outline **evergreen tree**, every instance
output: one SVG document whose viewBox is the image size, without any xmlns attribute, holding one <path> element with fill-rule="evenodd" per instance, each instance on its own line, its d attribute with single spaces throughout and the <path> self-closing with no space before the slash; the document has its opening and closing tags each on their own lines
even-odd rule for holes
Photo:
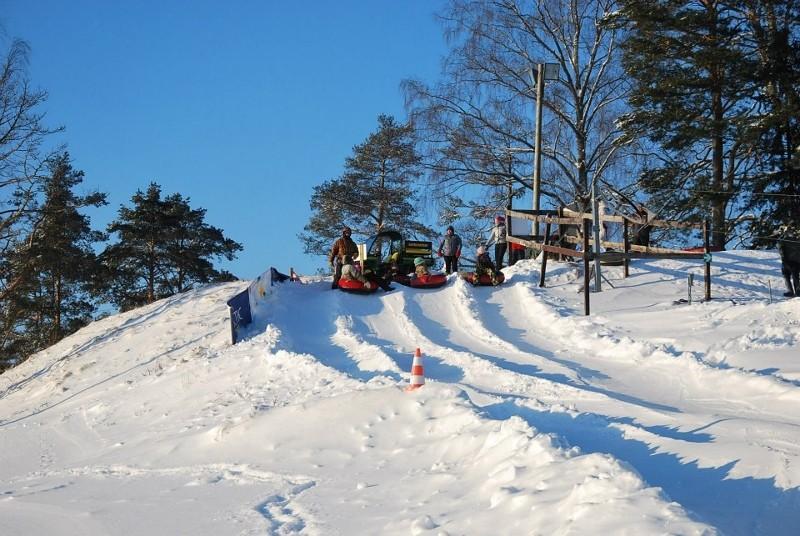
<svg viewBox="0 0 800 536">
<path fill-rule="evenodd" d="M 787 225 L 800 232 L 800 155 L 797 150 L 800 143 L 800 43 L 797 38 L 800 27 L 800 2 L 793 0 L 752 0 L 745 3 L 744 14 L 750 29 L 750 39 L 744 44 L 749 48 L 753 86 L 758 89 L 756 100 L 758 105 L 756 120 L 749 122 L 760 155 L 757 171 L 753 181 L 749 206 L 754 212 L 752 231 L 754 244 L 775 247 L 772 239 L 780 225 Z"/>
<path fill-rule="evenodd" d="M 9 252 L 0 257 L 0 276 L 5 281 L 14 279 L 15 285 L 11 288 L 5 289 L 0 305 L 0 372 L 12 366 L 23 359 L 25 355 L 24 342 L 20 336 L 20 322 L 25 316 L 29 310 L 24 278 L 17 275 L 18 271 L 14 261 Z"/>
<path fill-rule="evenodd" d="M 632 111 L 623 121 L 629 136 L 646 138 L 657 147 L 653 163 L 643 176 L 642 185 L 655 197 L 651 204 L 661 207 L 665 216 L 701 220 L 710 209 L 713 245 L 722 248 L 729 239 L 731 201 L 739 192 L 744 171 L 743 165 L 750 156 L 749 146 L 743 140 L 751 87 L 747 82 L 747 64 L 740 45 L 741 21 L 737 3 L 714 0 L 622 0 L 620 14 L 629 31 L 624 47 L 624 66 L 634 83 L 631 99 Z"/>
<path fill-rule="evenodd" d="M 169 220 L 174 226 L 168 235 L 169 239 L 164 248 L 169 260 L 169 271 L 162 284 L 169 293 L 180 293 L 192 288 L 194 284 L 215 281 L 226 281 L 235 280 L 234 276 L 226 271 L 219 271 L 214 268 L 211 259 L 223 257 L 228 260 L 234 260 L 236 251 L 242 251 L 242 246 L 236 242 L 225 237 L 222 230 L 205 223 L 206 208 L 192 209 L 189 204 L 189 200 L 176 193 L 166 199 Z"/>
<path fill-rule="evenodd" d="M 397 230 L 410 237 L 427 237 L 435 235 L 431 229 L 416 219 L 418 198 L 415 189 L 415 183 L 421 176 L 420 159 L 416 152 L 413 126 L 409 124 L 398 124 L 393 117 L 381 114 L 378 118 L 378 130 L 370 135 L 363 143 L 354 147 L 352 156 L 346 158 L 344 175 L 315 187 L 310 202 L 310 207 L 313 213 L 310 220 L 299 237 L 305 243 L 305 253 L 324 255 L 328 252 L 334 240 L 340 235 L 342 226 L 346 224 L 352 227 L 355 235 L 368 236 L 389 228 Z"/>
<path fill-rule="evenodd" d="M 216 270 L 212 263 L 213 258 L 223 257 L 230 260 L 242 249 L 241 245 L 225 237 L 222 231 L 205 223 L 205 209 L 191 209 L 189 201 L 177 193 L 162 200 L 160 185 L 151 182 L 146 192 L 137 191 L 132 198 L 133 207 L 120 207 L 117 219 L 108 226 L 108 232 L 117 234 L 119 241 L 107 247 L 101 257 L 107 269 L 106 282 L 112 301 L 124 311 L 192 288 L 194 284 L 234 279 L 230 273 Z"/>
<path fill-rule="evenodd" d="M 165 204 L 161 198 L 161 187 L 152 182 L 145 193 L 139 190 L 132 196 L 133 208 L 120 206 L 117 219 L 108 225 L 107 231 L 118 236 L 119 241 L 106 247 L 100 257 L 108 271 L 108 281 L 112 302 L 124 311 L 170 295 L 166 293 L 158 294 L 158 276 L 166 271 L 166 256 L 164 252 L 165 233 L 171 226 Z"/>
<path fill-rule="evenodd" d="M 4 264 L 4 268 L 18 277 L 20 282 L 7 298 L 7 316 L 3 318 L 5 339 L 3 349 L 5 360 L 23 358 L 54 343 L 88 323 L 96 309 L 93 289 L 100 266 L 93 249 L 93 244 L 103 239 L 103 234 L 91 229 L 89 217 L 79 212 L 82 208 L 105 205 L 105 194 L 95 193 L 84 196 L 77 195 L 74 190 L 83 180 L 84 173 L 73 168 L 68 153 L 63 153 L 48 160 L 50 174 L 44 182 L 43 200 L 37 212 L 38 216 L 25 240 L 17 242 Z"/>
</svg>

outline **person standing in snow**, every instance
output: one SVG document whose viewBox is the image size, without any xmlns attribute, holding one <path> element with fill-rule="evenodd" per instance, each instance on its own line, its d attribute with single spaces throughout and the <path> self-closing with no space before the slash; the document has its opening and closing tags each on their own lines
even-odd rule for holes
<svg viewBox="0 0 800 536">
<path fill-rule="evenodd" d="M 781 235 L 777 242 L 777 246 L 780 253 L 782 264 L 781 269 L 787 289 L 783 296 L 790 297 L 795 297 L 800 296 L 800 233 L 793 232 L 786 226 L 782 226 Z"/>
<path fill-rule="evenodd" d="M 338 287 L 338 282 L 341 276 L 345 257 L 354 258 L 358 256 L 358 248 L 356 244 L 351 238 L 352 231 L 349 227 L 345 226 L 342 232 L 342 236 L 334 243 L 329 256 L 329 264 L 334 270 L 334 276 L 332 286 L 333 290 Z"/>
<path fill-rule="evenodd" d="M 495 244 L 495 262 L 496 260 L 498 270 L 502 268 L 502 261 L 507 249 L 505 218 L 499 215 L 495 217 L 495 225 L 492 230 L 491 236 L 484 246 L 488 248 L 491 244 Z"/>
<path fill-rule="evenodd" d="M 438 249 L 438 255 L 444 258 L 445 264 L 445 271 L 447 275 L 458 271 L 458 260 L 461 254 L 462 243 L 460 237 L 455 233 L 452 225 L 447 227 L 446 233 L 441 242 Z"/>
</svg>

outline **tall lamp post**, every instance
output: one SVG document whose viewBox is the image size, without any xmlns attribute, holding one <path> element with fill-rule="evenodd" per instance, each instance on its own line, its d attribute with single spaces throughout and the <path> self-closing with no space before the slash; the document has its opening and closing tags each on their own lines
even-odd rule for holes
<svg viewBox="0 0 800 536">
<path fill-rule="evenodd" d="M 555 63 L 539 63 L 537 66 L 537 74 L 534 81 L 533 69 L 529 70 L 531 82 L 535 86 L 537 91 L 536 103 L 535 148 L 533 183 L 533 210 L 538 211 L 540 207 L 541 155 L 541 133 L 542 113 L 545 81 L 550 80 L 558 80 L 559 76 L 559 64 Z M 538 238 L 539 232 L 539 221 L 533 221 L 533 235 Z"/>
</svg>

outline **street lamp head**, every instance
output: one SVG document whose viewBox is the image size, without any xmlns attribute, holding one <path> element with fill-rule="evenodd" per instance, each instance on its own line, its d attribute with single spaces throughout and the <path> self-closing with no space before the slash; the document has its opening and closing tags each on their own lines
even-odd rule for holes
<svg viewBox="0 0 800 536">
<path fill-rule="evenodd" d="M 559 80 L 559 63 L 544 63 L 544 80 Z"/>
<path fill-rule="evenodd" d="M 536 65 L 536 70 L 532 67 L 527 70 L 533 87 L 536 87 L 537 83 L 537 79 L 541 76 L 543 81 L 551 81 L 559 79 L 559 75 L 560 65 L 557 63 L 540 63 Z"/>
</svg>

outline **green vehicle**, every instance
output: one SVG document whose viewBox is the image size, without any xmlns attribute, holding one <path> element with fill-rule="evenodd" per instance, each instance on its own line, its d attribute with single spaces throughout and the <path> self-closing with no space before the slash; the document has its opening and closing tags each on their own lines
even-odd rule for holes
<svg viewBox="0 0 800 536">
<path fill-rule="evenodd" d="M 409 279 L 405 276 L 415 271 L 414 259 L 421 256 L 429 267 L 435 263 L 432 254 L 432 241 L 405 240 L 398 231 L 386 230 L 368 239 L 366 246 L 367 251 L 363 266 L 364 271 L 370 270 L 379 276 L 384 276 L 390 272 L 394 280 L 402 282 L 399 278 Z"/>
</svg>

